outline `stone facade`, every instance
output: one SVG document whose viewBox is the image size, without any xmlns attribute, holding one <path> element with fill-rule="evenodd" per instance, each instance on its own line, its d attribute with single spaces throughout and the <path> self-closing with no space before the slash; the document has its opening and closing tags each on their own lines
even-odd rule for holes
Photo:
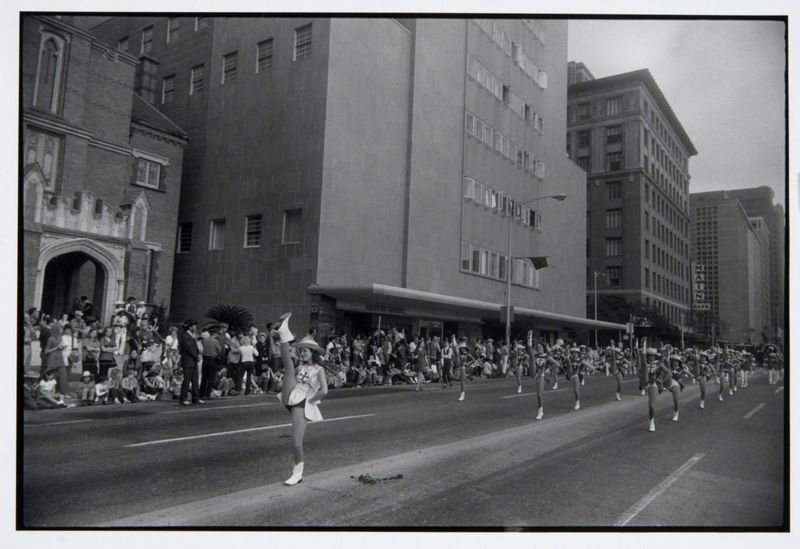
<svg viewBox="0 0 800 549">
<path fill-rule="evenodd" d="M 138 61 L 132 56 L 110 49 L 90 34 L 59 17 L 22 16 L 23 171 L 22 176 L 24 243 L 23 291 L 26 306 L 35 306 L 50 314 L 65 313 L 80 293 L 88 290 L 97 315 L 106 323 L 110 318 L 114 303 L 130 295 L 169 307 L 171 287 L 172 253 L 155 257 L 166 246 L 172 251 L 181 178 L 182 151 L 187 136 L 169 122 L 154 126 L 139 115 L 144 107 L 132 92 Z M 147 187 L 137 183 L 139 163 L 142 156 L 158 162 L 160 179 Z M 91 262 L 95 278 L 87 281 L 81 266 Z"/>
</svg>

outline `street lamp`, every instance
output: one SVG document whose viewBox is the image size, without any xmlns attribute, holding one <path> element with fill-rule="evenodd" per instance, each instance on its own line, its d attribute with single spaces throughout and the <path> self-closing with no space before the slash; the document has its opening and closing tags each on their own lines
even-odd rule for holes
<svg viewBox="0 0 800 549">
<path fill-rule="evenodd" d="M 598 320 L 597 301 L 598 297 L 597 290 L 597 277 L 602 276 L 607 278 L 607 274 L 593 271 L 594 275 L 594 320 L 596 321 Z M 597 326 L 594 331 L 595 333 L 595 347 L 598 347 L 598 331 Z"/>
<path fill-rule="evenodd" d="M 506 298 L 505 341 L 509 359 L 511 355 L 510 333 L 511 331 L 511 288 L 512 266 L 512 251 L 511 246 L 512 224 L 514 211 L 509 212 L 508 233 L 508 248 L 506 275 L 507 279 Z M 554 199 L 558 201 L 563 201 L 567 198 L 567 194 L 548 195 L 534 198 L 517 205 L 520 207 L 539 200 L 548 199 Z"/>
</svg>

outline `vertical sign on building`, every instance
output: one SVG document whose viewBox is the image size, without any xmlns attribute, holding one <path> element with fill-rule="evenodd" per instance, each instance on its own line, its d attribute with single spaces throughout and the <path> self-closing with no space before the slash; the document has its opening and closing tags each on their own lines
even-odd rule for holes
<svg viewBox="0 0 800 549">
<path fill-rule="evenodd" d="M 706 273 L 704 264 L 697 263 L 693 263 L 692 267 L 693 273 L 693 295 L 692 304 L 693 310 L 706 311 L 711 309 L 710 303 L 707 300 L 705 288 Z"/>
</svg>

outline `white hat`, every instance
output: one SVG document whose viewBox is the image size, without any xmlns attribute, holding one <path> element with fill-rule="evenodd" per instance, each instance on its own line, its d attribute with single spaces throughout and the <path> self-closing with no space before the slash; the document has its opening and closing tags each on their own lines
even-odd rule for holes
<svg viewBox="0 0 800 549">
<path fill-rule="evenodd" d="M 314 351 L 321 353 L 325 353 L 325 351 L 314 339 L 311 335 L 307 335 L 295 344 L 295 348 L 299 349 L 304 348 L 308 348 Z"/>
<path fill-rule="evenodd" d="M 92 376 L 90 372 L 88 371 L 83 371 L 82 376 L 81 374 L 81 379 L 88 377 L 91 378 Z"/>
</svg>

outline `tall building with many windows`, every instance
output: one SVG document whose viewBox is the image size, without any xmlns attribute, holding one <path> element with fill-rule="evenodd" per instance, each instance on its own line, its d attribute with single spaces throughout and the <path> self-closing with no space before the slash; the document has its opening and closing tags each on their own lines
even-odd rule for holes
<svg viewBox="0 0 800 549">
<path fill-rule="evenodd" d="M 673 325 L 686 325 L 690 308 L 691 279 L 690 275 L 689 158 L 698 153 L 649 71 L 645 69 L 597 79 L 581 63 L 569 62 L 569 71 L 577 77 L 568 87 L 568 120 L 567 155 L 587 173 L 587 263 L 586 280 L 588 309 L 593 307 L 595 278 L 599 296 L 617 296 L 653 307 Z"/>
<path fill-rule="evenodd" d="M 763 344 L 772 340 L 770 325 L 770 237 L 767 222 L 763 217 L 751 217 L 733 193 L 728 191 L 691 193 L 690 201 L 692 224 L 692 262 L 702 275 L 702 292 L 694 296 L 696 302 L 707 303 L 708 307 L 696 307 L 694 323 L 700 334 L 709 340 L 738 344 Z"/>
<path fill-rule="evenodd" d="M 72 305 L 83 295 L 93 303 L 92 315 L 109 324 L 115 303 L 131 295 L 152 305 L 170 307 L 175 237 L 183 153 L 188 137 L 182 129 L 134 92 L 134 79 L 141 60 L 105 44 L 71 22 L 70 17 L 24 15 L 21 20 L 21 99 L 22 117 L 21 184 L 24 257 L 22 283 L 25 307 L 33 306 L 52 316 L 73 312 Z"/>
<path fill-rule="evenodd" d="M 585 175 L 563 156 L 566 107 L 566 21 L 511 20 L 204 17 L 114 17 L 92 30 L 150 61 L 141 71 L 142 93 L 191 135 L 185 162 L 173 290 L 174 316 L 201 317 L 216 302 L 247 306 L 260 325 L 291 309 L 300 329 L 366 331 L 391 325 L 413 332 L 477 334 L 502 330 L 499 313 L 510 274 L 518 331 L 532 326 L 544 333 L 589 327 L 581 294 L 585 264 Z M 529 260 L 515 258 L 508 273 L 509 230 L 513 257 L 548 256 L 552 269 L 535 270 Z M 562 193 L 570 196 L 563 202 L 543 198 Z"/>
</svg>

